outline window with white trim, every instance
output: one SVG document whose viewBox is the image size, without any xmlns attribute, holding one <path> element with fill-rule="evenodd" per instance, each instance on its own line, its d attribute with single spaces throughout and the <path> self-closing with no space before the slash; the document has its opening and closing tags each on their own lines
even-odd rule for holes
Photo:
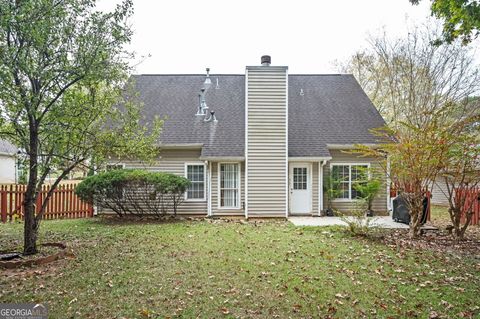
<svg viewBox="0 0 480 319">
<path fill-rule="evenodd" d="M 355 184 L 364 183 L 368 178 L 368 172 L 369 164 L 332 164 L 331 169 L 332 183 L 338 192 L 336 194 L 336 199 L 350 200 L 359 198 L 361 195 L 355 188 Z"/>
<path fill-rule="evenodd" d="M 219 163 L 219 181 L 220 199 L 219 206 L 222 208 L 240 208 L 240 167 L 239 163 Z"/>
<path fill-rule="evenodd" d="M 186 177 L 191 183 L 187 190 L 186 195 L 186 200 L 205 200 L 205 164 L 186 164 Z"/>
</svg>

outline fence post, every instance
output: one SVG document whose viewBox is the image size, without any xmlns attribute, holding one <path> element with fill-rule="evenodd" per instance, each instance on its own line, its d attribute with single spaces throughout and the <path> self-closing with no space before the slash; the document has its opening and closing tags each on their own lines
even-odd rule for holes
<svg viewBox="0 0 480 319">
<path fill-rule="evenodd" d="M 7 221 L 7 199 L 7 195 L 3 185 L 1 188 L 0 192 L 1 192 L 0 198 L 0 202 L 1 218 L 2 223 L 6 223 Z"/>
</svg>

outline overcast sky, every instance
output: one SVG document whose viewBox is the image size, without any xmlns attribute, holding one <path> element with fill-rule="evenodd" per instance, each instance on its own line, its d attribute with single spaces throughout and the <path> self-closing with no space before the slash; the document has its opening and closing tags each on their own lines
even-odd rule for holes
<svg viewBox="0 0 480 319">
<path fill-rule="evenodd" d="M 272 55 L 272 65 L 289 65 L 289 73 L 338 73 L 333 64 L 334 60 L 343 60 L 365 45 L 368 34 L 377 34 L 384 26 L 391 35 L 399 36 L 406 33 L 406 19 L 421 23 L 429 17 L 429 0 L 425 0 L 418 6 L 412 6 L 408 0 L 318 0 L 314 1 L 298 0 L 287 1 L 259 0 L 228 1 L 224 0 L 170 0 L 166 1 L 152 0 L 134 0 L 135 13 L 131 21 L 135 34 L 130 48 L 137 53 L 137 61 L 142 56 L 151 55 L 136 67 L 136 73 L 204 73 L 205 67 L 210 67 L 213 73 L 244 73 L 245 65 L 259 65 L 261 55 Z M 100 0 L 99 9 L 110 10 L 118 0 Z"/>
</svg>

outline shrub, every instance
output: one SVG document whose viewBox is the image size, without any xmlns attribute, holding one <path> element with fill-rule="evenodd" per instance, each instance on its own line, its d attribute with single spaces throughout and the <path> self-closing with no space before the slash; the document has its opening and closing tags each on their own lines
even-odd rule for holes
<svg viewBox="0 0 480 319">
<path fill-rule="evenodd" d="M 140 215 L 153 214 L 157 216 L 162 216 L 171 211 L 176 215 L 178 207 L 184 199 L 184 194 L 190 184 L 189 180 L 183 177 L 168 173 L 160 172 L 153 172 L 142 170 L 120 169 L 116 169 L 88 177 L 79 184 L 76 189 L 76 194 L 83 200 L 94 204 L 101 208 L 111 209 L 120 216 L 127 214 L 136 215 Z"/>
<path fill-rule="evenodd" d="M 363 198 L 359 198 L 353 202 L 354 206 L 349 212 L 349 213 L 340 217 L 347 226 L 346 230 L 350 235 L 357 236 L 368 236 L 372 232 L 376 231 L 375 223 L 376 219 L 375 217 L 368 217 L 366 213 L 366 209 L 368 205 L 368 201 Z"/>
<path fill-rule="evenodd" d="M 374 170 L 370 169 L 360 169 L 359 171 L 361 178 L 354 183 L 353 187 L 358 193 L 358 197 L 365 202 L 365 213 L 369 216 L 373 216 L 374 213 L 372 208 L 373 202 L 375 198 L 381 189 L 382 184 L 381 179 L 379 173 Z"/>
</svg>

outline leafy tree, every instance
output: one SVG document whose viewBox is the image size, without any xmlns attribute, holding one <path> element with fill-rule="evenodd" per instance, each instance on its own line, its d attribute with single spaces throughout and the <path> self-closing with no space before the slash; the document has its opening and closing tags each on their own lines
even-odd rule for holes
<svg viewBox="0 0 480 319">
<path fill-rule="evenodd" d="M 443 20 L 443 42 L 444 41 L 450 44 L 457 39 L 461 40 L 463 44 L 467 44 L 477 38 L 480 32 L 480 3 L 476 0 L 432 0 L 431 9 L 432 15 L 442 20 Z M 409 0 L 413 4 L 417 4 L 422 0 Z M 440 44 L 442 40 L 438 40 L 436 44 Z"/>
<path fill-rule="evenodd" d="M 358 151 L 363 154 L 380 158 L 386 158 L 379 163 L 389 178 L 394 184 L 396 189 L 400 191 L 409 209 L 411 218 L 410 227 L 410 237 L 417 237 L 420 233 L 421 220 L 423 209 L 423 202 L 426 192 L 431 191 L 432 183 L 435 179 L 439 171 L 445 156 L 446 149 L 443 131 L 439 130 L 439 121 L 433 120 L 421 129 L 403 124 L 406 128 L 396 130 L 386 127 L 375 131 L 383 143 L 375 147 L 358 145 Z"/>
<path fill-rule="evenodd" d="M 37 253 L 37 233 L 44 210 L 54 189 L 69 172 L 80 165 L 90 165 L 89 160 L 94 153 L 97 164 L 105 160 L 109 155 L 120 157 L 136 156 L 145 159 L 151 158 L 156 151 L 154 146 L 159 134 L 161 122 L 155 119 L 149 128 L 139 126 L 140 113 L 138 106 L 131 98 L 128 103 L 121 98 L 131 96 L 128 91 L 122 91 L 129 70 L 128 60 L 131 56 L 123 47 L 130 41 L 131 31 L 126 21 L 132 13 L 132 1 L 126 0 L 118 5 L 112 13 L 95 12 L 95 0 L 0 0 L 0 107 L 1 111 L 0 136 L 9 139 L 25 151 L 28 167 L 28 179 L 24 202 L 24 255 Z M 54 182 L 41 207 L 35 207 L 40 189 L 47 176 L 53 169 L 60 169 L 61 173 Z M 114 107 L 121 103 L 122 108 Z"/>
</svg>

